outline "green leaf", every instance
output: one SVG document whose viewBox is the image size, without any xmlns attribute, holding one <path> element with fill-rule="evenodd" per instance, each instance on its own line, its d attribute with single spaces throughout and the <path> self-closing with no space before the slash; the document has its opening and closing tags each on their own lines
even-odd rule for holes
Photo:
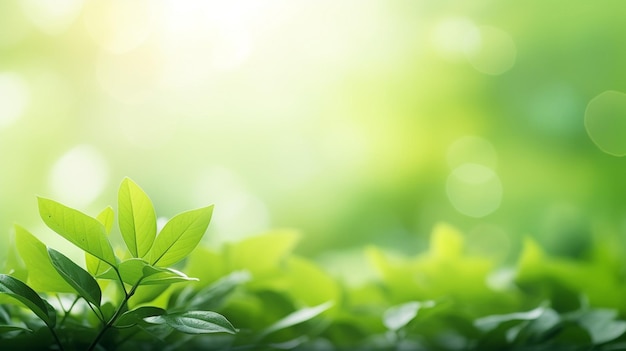
<svg viewBox="0 0 626 351">
<path fill-rule="evenodd" d="M 52 200 L 39 197 L 38 200 L 40 215 L 46 225 L 72 243 L 83 250 L 104 261 L 112 266 L 116 266 L 116 259 L 111 246 L 107 238 L 104 225 L 94 218 Z"/>
<path fill-rule="evenodd" d="M 114 218 L 115 216 L 113 208 L 109 206 L 108 206 L 96 216 L 96 219 L 101 223 L 102 223 L 105 228 L 106 234 L 110 234 L 114 222 Z"/>
<path fill-rule="evenodd" d="M 143 319 L 148 317 L 155 316 L 159 316 L 165 314 L 166 312 L 164 309 L 156 307 L 148 306 L 144 306 L 133 310 L 127 311 L 124 313 L 115 321 L 114 326 L 117 328 L 128 328 L 143 322 Z"/>
<path fill-rule="evenodd" d="M 249 272 L 245 271 L 235 271 L 213 283 L 196 292 L 194 288 L 190 285 L 185 288 L 176 299 L 175 308 L 180 308 L 184 310 L 195 309 L 212 309 L 221 305 L 228 295 L 234 292 L 237 287 L 251 280 L 251 276 Z"/>
<path fill-rule="evenodd" d="M 0 325 L 0 333 L 2 333 L 14 331 L 25 331 L 32 332 L 32 330 L 28 328 L 20 326 L 14 325 Z"/>
<path fill-rule="evenodd" d="M 294 312 L 279 320 L 273 324 L 268 327 L 259 334 L 259 339 L 279 330 L 285 329 L 292 326 L 299 324 L 312 319 L 316 317 L 333 306 L 333 301 L 328 301 L 328 302 L 312 307 L 303 308 Z"/>
<path fill-rule="evenodd" d="M 619 337 L 626 332 L 626 321 L 616 320 L 618 314 L 617 310 L 609 309 L 593 309 L 585 312 L 579 319 L 579 323 L 589 334 L 594 344 L 599 344 L 613 340 Z"/>
<path fill-rule="evenodd" d="M 39 291 L 54 292 L 74 292 L 74 290 L 59 274 L 50 261 L 48 254 L 46 245 L 44 244 L 32 234 L 21 226 L 15 225 L 15 234 L 16 246 L 20 255 L 28 269 L 28 276 L 27 283 L 34 289 Z"/>
<path fill-rule="evenodd" d="M 4 274 L 0 274 L 0 292 L 5 294 L 20 301 L 30 309 L 52 329 L 56 323 L 55 318 L 51 318 L 50 312 L 52 307 L 43 300 L 41 298 L 36 292 L 23 282 L 11 276 Z"/>
<path fill-rule="evenodd" d="M 86 252 L 85 253 L 85 259 L 87 270 L 89 273 L 95 276 L 104 272 L 108 267 L 102 263 L 103 261 L 92 255 Z M 109 206 L 97 215 L 96 219 L 104 225 L 107 235 L 109 235 L 111 231 L 113 225 L 114 219 L 114 210 Z"/>
<path fill-rule="evenodd" d="M 165 324 L 173 328 L 178 331 L 189 334 L 198 334 L 221 333 L 221 332 L 235 334 L 237 331 L 225 317 L 217 313 L 209 311 L 189 311 L 187 312 L 175 313 L 144 318 L 145 322 L 156 324 Z"/>
<path fill-rule="evenodd" d="M 94 278 L 86 271 L 61 253 L 51 248 L 48 248 L 48 254 L 53 266 L 64 279 L 87 301 L 98 307 L 100 306 L 102 293 L 98 284 Z"/>
<path fill-rule="evenodd" d="M 474 326 L 479 329 L 486 332 L 497 328 L 500 324 L 511 321 L 524 321 L 535 320 L 543 314 L 547 307 L 541 306 L 530 311 L 524 312 L 517 312 L 508 314 L 498 315 L 491 315 L 480 318 L 474 321 Z"/>
<path fill-rule="evenodd" d="M 149 251 L 155 239 L 156 233 L 156 214 L 152 202 L 146 194 L 138 185 L 128 178 L 125 178 L 121 183 L 118 194 L 119 227 L 125 243 L 133 257 L 138 257 L 143 258 Z"/>
<path fill-rule="evenodd" d="M 436 304 L 432 301 L 427 301 L 423 302 L 413 301 L 397 306 L 392 307 L 386 310 L 383 315 L 383 323 L 389 330 L 396 331 L 405 326 L 416 317 L 420 309 L 426 307 L 432 307 Z"/>
<path fill-rule="evenodd" d="M 194 278 L 190 278 L 183 273 L 172 269 L 160 267 L 155 267 L 150 265 L 142 259 L 134 258 L 120 263 L 118 270 L 123 281 L 130 285 L 136 285 L 141 278 L 141 281 L 139 285 L 146 285 L 167 284 L 185 281 L 194 281 L 198 279 Z M 97 277 L 97 278 L 116 280 L 119 278 L 112 268 Z"/>
<path fill-rule="evenodd" d="M 150 270 L 155 268 L 159 270 L 158 272 L 152 273 L 148 275 L 142 280 L 140 285 L 172 284 L 172 283 L 192 281 L 198 281 L 198 279 L 190 277 L 179 271 L 170 268 L 166 268 L 154 267 L 151 266 L 144 268 L 144 273 L 147 268 L 149 273 Z"/>
<path fill-rule="evenodd" d="M 213 205 L 210 206 L 185 212 L 177 215 L 170 220 L 164 227 L 156 238 L 150 253 L 150 261 L 153 265 L 166 266 L 172 265 L 184 258 L 198 245 L 208 226 L 212 216 L 213 209 Z"/>
</svg>

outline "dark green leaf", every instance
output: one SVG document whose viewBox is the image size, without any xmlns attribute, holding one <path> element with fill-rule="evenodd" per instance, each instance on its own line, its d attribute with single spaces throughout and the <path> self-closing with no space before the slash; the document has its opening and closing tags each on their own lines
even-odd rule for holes
<svg viewBox="0 0 626 351">
<path fill-rule="evenodd" d="M 154 265 L 165 266 L 169 266 L 183 259 L 198 245 L 208 226 L 212 216 L 213 205 L 207 207 L 185 212 L 177 215 L 168 222 L 156 238 L 150 253 L 150 261 Z"/>
<path fill-rule="evenodd" d="M 125 178 L 122 182 L 119 189 L 118 196 L 119 225 L 122 236 L 127 246 L 133 257 L 144 257 L 149 251 L 154 241 L 156 234 L 156 214 L 151 201 L 143 190 L 129 178 Z"/>
<path fill-rule="evenodd" d="M 228 320 L 223 316 L 217 313 L 209 311 L 189 311 L 187 312 L 175 313 L 144 318 L 145 322 L 156 324 L 165 324 L 173 328 L 178 331 L 189 334 L 228 333 L 235 334 L 236 330 Z"/>
<path fill-rule="evenodd" d="M 162 315 L 167 312 L 161 308 L 149 306 L 145 306 L 132 310 L 128 311 L 124 313 L 118 318 L 114 324 L 115 327 L 120 328 L 124 328 L 131 327 L 143 321 L 143 319 L 149 317 L 154 316 L 158 316 Z"/>
<path fill-rule="evenodd" d="M 81 249 L 106 262 L 112 266 L 116 266 L 116 259 L 111 246 L 107 238 L 105 226 L 94 218 L 54 201 L 40 197 L 38 200 L 40 216 L 48 227 Z"/>
<path fill-rule="evenodd" d="M 55 326 L 55 321 L 49 314 L 51 306 L 45 303 L 37 293 L 28 286 L 19 280 L 11 276 L 4 274 L 0 274 L 0 292 L 12 297 L 23 303 L 25 305 L 30 309 L 51 328 Z"/>
<path fill-rule="evenodd" d="M 2 333 L 14 331 L 25 331 L 32 332 L 32 330 L 28 328 L 20 326 L 14 325 L 0 325 L 0 333 Z"/>
<path fill-rule="evenodd" d="M 48 248 L 48 254 L 52 263 L 52 264 L 57 271 L 65 280 L 69 284 L 87 301 L 96 306 L 100 306 L 101 300 L 101 291 L 99 286 L 95 279 L 86 271 L 61 253 L 51 248 Z"/>
</svg>

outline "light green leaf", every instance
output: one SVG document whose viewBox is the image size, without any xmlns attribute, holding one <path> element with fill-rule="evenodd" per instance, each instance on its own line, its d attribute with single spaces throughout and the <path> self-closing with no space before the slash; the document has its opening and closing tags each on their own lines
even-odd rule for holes
<svg viewBox="0 0 626 351">
<path fill-rule="evenodd" d="M 179 271 L 170 268 L 166 268 L 156 267 L 149 266 L 144 268 L 144 274 L 146 277 L 142 280 L 140 285 L 172 284 L 173 283 L 191 281 L 198 281 L 198 279 L 190 277 Z M 146 275 L 146 270 L 150 273 L 153 268 L 158 268 L 158 272 L 152 273 Z"/>
<path fill-rule="evenodd" d="M 419 310 L 424 307 L 429 308 L 435 305 L 434 301 L 427 301 L 423 302 L 413 301 L 397 306 L 392 307 L 386 310 L 383 315 L 383 323 L 389 330 L 396 331 L 405 326 L 417 316 Z"/>
<path fill-rule="evenodd" d="M 4 274 L 0 274 L 0 292 L 5 294 L 20 301 L 30 309 L 51 328 L 53 328 L 56 322 L 55 318 L 51 318 L 50 312 L 54 312 L 51 306 L 44 301 L 36 292 L 23 282 L 11 276 Z"/>
<path fill-rule="evenodd" d="M 97 220 L 104 225 L 106 233 L 110 234 L 114 221 L 115 216 L 113 208 L 109 206 L 106 207 L 106 208 L 99 213 L 96 217 Z"/>
<path fill-rule="evenodd" d="M 107 238 L 104 225 L 94 218 L 52 200 L 39 197 L 38 200 L 40 215 L 46 225 L 72 243 L 83 250 L 104 261 L 112 266 L 116 266 L 116 259 L 111 246 Z"/>
<path fill-rule="evenodd" d="M 237 331 L 225 317 L 217 313 L 209 311 L 189 311 L 187 312 L 175 313 L 144 318 L 145 322 L 156 324 L 166 324 L 178 331 L 189 334 L 198 334 L 221 333 L 221 332 L 235 334 Z"/>
<path fill-rule="evenodd" d="M 44 244 L 32 234 L 21 226 L 15 225 L 15 234 L 16 246 L 20 255 L 28 269 L 28 278 L 27 283 L 34 289 L 39 291 L 54 292 L 74 292 L 74 289 L 63 279 L 52 265 L 49 258 L 46 245 Z"/>
<path fill-rule="evenodd" d="M 194 281 L 198 279 L 188 277 L 183 273 L 172 269 L 160 267 L 155 267 L 150 265 L 141 259 L 133 258 L 120 263 L 118 269 L 123 281 L 130 285 L 135 285 L 141 279 L 140 285 L 146 285 L 167 284 L 185 281 Z M 109 269 L 97 278 L 116 280 L 118 279 L 117 275 L 113 269 Z"/>
<path fill-rule="evenodd" d="M 474 321 L 474 326 L 479 329 L 486 332 L 497 328 L 500 324 L 511 321 L 526 321 L 535 320 L 543 314 L 547 307 L 545 306 L 540 306 L 530 311 L 524 312 L 517 312 L 508 314 L 496 315 L 491 315 L 480 318 Z"/>
<path fill-rule="evenodd" d="M 59 274 L 87 301 L 96 306 L 100 306 L 102 293 L 98 284 L 94 278 L 86 271 L 61 253 L 51 248 L 48 248 L 48 254 L 52 263 L 52 264 Z"/>
<path fill-rule="evenodd" d="M 166 266 L 172 265 L 184 258 L 197 246 L 205 232 L 211 219 L 213 210 L 213 205 L 210 206 L 185 212 L 177 215 L 168 222 L 156 238 L 150 253 L 150 261 L 153 265 Z"/>
<path fill-rule="evenodd" d="M 89 273 L 95 276 L 102 273 L 107 269 L 107 265 L 103 264 L 103 261 L 92 255 L 86 252 L 85 253 L 85 259 L 87 270 Z M 96 219 L 104 225 L 107 235 L 109 235 L 111 231 L 113 225 L 114 219 L 114 210 L 109 206 L 102 211 L 97 215 Z"/>
<path fill-rule="evenodd" d="M 127 311 L 124 313 L 115 321 L 114 326 L 117 328 L 126 328 L 131 327 L 142 322 L 144 318 L 155 316 L 159 316 L 165 314 L 166 312 L 165 310 L 157 307 L 148 306 L 144 306 L 133 310 Z"/>
<path fill-rule="evenodd" d="M 149 251 L 155 239 L 156 233 L 156 214 L 152 203 L 148 196 L 138 185 L 128 178 L 125 178 L 122 182 L 119 189 L 118 196 L 119 225 L 122 236 L 127 246 L 133 257 L 138 257 L 143 258 Z"/>
<path fill-rule="evenodd" d="M 268 327 L 259 334 L 259 339 L 279 330 L 285 329 L 292 326 L 305 322 L 312 319 L 316 317 L 333 306 L 333 301 L 328 301 L 328 302 L 312 307 L 303 308 L 292 313 L 281 319 Z"/>
</svg>

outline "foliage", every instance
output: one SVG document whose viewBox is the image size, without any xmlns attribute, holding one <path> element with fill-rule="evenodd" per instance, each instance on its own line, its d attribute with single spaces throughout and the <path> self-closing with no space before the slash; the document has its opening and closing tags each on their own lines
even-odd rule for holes
<svg viewBox="0 0 626 351">
<path fill-rule="evenodd" d="M 50 200 L 39 199 L 41 217 L 53 230 L 86 252 L 86 269 L 55 249 L 49 248 L 22 227 L 15 226 L 16 248 L 24 265 L 15 256 L 6 263 L 10 274 L 0 275 L 0 341 L 9 348 L 47 349 L 186 350 L 348 350 L 617 350 L 626 348 L 626 305 L 621 298 L 626 287 L 619 260 L 611 257 L 600 242 L 593 246 L 596 254 L 585 260 L 573 261 L 549 256 L 534 241 L 527 239 L 515 265 L 505 268 L 493 260 L 468 254 L 463 234 L 445 223 L 434 228 L 429 250 L 406 258 L 375 246 L 365 248 L 360 259 L 369 265 L 373 277 L 351 285 L 330 266 L 323 268 L 316 262 L 293 253 L 300 236 L 292 231 L 274 231 L 214 248 L 198 244 L 211 218 L 212 206 L 186 212 L 172 218 L 157 234 L 153 204 L 137 185 L 125 178 L 119 192 L 119 234 L 129 250 L 122 255 L 112 243 L 113 211 L 110 207 L 94 218 Z"/>
<path fill-rule="evenodd" d="M 183 312 L 172 312 L 166 309 L 148 306 L 133 306 L 139 291 L 158 297 L 165 285 L 196 280 L 169 267 L 184 258 L 196 247 L 210 222 L 213 206 L 188 211 L 173 217 L 157 235 L 156 230 L 156 216 L 151 201 L 138 185 L 126 177 L 121 184 L 119 194 L 119 227 L 130 257 L 115 255 L 109 236 L 113 222 L 113 211 L 109 206 L 95 218 L 46 198 L 38 198 L 40 216 L 47 226 L 85 252 L 86 270 L 62 253 L 44 244 L 22 227 L 15 227 L 17 249 L 25 265 L 12 267 L 12 275 L 0 274 L 0 294 L 11 298 L 2 302 L 20 302 L 2 306 L 1 330 L 4 344 L 11 348 L 45 349 L 49 347 L 57 349 L 118 349 L 123 343 L 125 348 L 135 348 L 133 340 L 127 340 L 140 332 L 161 337 L 175 331 L 191 334 L 236 333 L 235 329 L 225 317 L 215 312 L 204 310 L 191 310 Z M 27 282 L 41 292 L 43 297 L 16 276 L 23 276 Z M 31 309 L 35 316 L 28 314 L 21 306 Z M 49 334 L 42 332 L 45 328 L 49 329 Z M 32 338 L 31 332 L 39 337 Z M 106 280 L 114 280 L 112 285 Z"/>
</svg>

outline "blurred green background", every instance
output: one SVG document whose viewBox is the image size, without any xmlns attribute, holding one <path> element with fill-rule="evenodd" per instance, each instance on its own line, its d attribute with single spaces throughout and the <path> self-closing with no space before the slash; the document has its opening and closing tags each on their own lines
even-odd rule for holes
<svg viewBox="0 0 626 351">
<path fill-rule="evenodd" d="M 592 241 L 610 238 L 621 243 L 625 225 L 626 162 L 620 157 L 626 153 L 626 46 L 622 2 L 521 1 L 400 1 L 376 0 L 320 1 L 32 0 L 0 2 L 0 228 L 3 259 L 13 222 L 22 224 L 42 236 L 45 231 L 37 213 L 35 194 L 49 197 L 93 215 L 109 204 L 115 205 L 117 188 L 124 175 L 132 178 L 150 195 L 160 216 L 169 217 L 184 210 L 212 203 L 216 206 L 206 245 L 236 240 L 274 228 L 297 228 L 304 236 L 298 253 L 328 260 L 371 243 L 402 252 L 416 252 L 426 246 L 429 232 L 437 222 L 447 222 L 466 233 L 470 250 L 506 261 L 516 255 L 523 236 L 533 236 L 552 254 L 584 258 Z"/>
</svg>

